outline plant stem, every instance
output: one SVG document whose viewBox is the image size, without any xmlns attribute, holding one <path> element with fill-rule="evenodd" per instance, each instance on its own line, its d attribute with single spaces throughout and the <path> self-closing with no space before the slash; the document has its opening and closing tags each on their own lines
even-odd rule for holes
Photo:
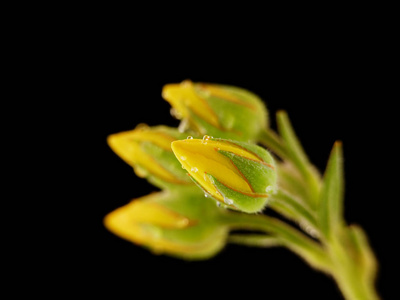
<svg viewBox="0 0 400 300">
<path fill-rule="evenodd" d="M 302 175 L 303 179 L 306 183 L 307 199 L 312 208 L 316 208 L 318 200 L 318 195 L 320 187 L 320 178 L 318 173 L 314 167 L 309 163 L 302 149 L 298 143 L 291 141 L 298 147 L 288 147 L 286 142 L 276 133 L 269 128 L 268 128 L 261 131 L 259 138 L 259 142 L 264 146 L 269 149 L 277 155 L 284 161 L 289 162 L 296 167 L 297 171 Z M 291 134 L 288 134 L 291 140 L 295 140 L 294 133 L 291 128 L 287 130 Z M 289 127 L 291 125 L 280 125 L 285 128 L 285 126 Z"/>
<path fill-rule="evenodd" d="M 301 257 L 313 267 L 324 272 L 329 272 L 331 263 L 329 258 L 319 244 L 295 228 L 275 218 L 262 215 L 255 215 L 231 212 L 224 215 L 222 220 L 223 224 L 227 225 L 232 229 L 236 229 L 259 230 L 267 233 L 279 239 L 283 246 L 289 249 Z"/>
<path fill-rule="evenodd" d="M 308 159 L 293 129 L 286 112 L 280 111 L 277 115 L 277 122 L 279 135 L 268 127 L 259 135 L 259 142 L 283 160 L 281 171 L 281 189 L 269 205 L 284 216 L 299 222 L 304 219 L 321 234 L 319 244 L 296 229 L 274 218 L 248 215 L 241 218 L 237 224 L 246 228 L 246 221 L 248 227 L 264 230 L 282 241 L 282 245 L 293 251 L 314 267 L 332 276 L 344 296 L 348 300 L 376 300 L 380 299 L 374 287 L 374 283 L 377 267 L 377 262 L 363 230 L 357 226 L 346 226 L 343 216 L 343 156 L 340 142 L 336 142 L 332 150 L 323 178 Z M 295 199 L 302 198 L 304 203 Z"/>
<path fill-rule="evenodd" d="M 252 246 L 264 248 L 271 247 L 281 246 L 282 242 L 277 238 L 272 236 L 260 234 L 231 234 L 228 238 L 228 242 L 231 243 L 238 244 L 246 246 Z"/>
<path fill-rule="evenodd" d="M 323 244 L 314 241 L 295 228 L 277 219 L 263 215 L 255 215 L 230 212 L 223 215 L 223 223 L 233 229 L 258 230 L 267 233 L 268 235 L 255 234 L 249 235 L 232 235 L 229 241 L 240 244 L 250 246 L 264 247 L 275 246 L 284 246 L 301 257 L 313 267 L 318 270 L 332 276 L 344 296 L 348 300 L 380 300 L 373 283 L 375 268 L 368 267 L 374 263 L 371 250 L 367 244 L 355 245 L 348 242 L 350 241 L 337 236 L 334 239 L 324 240 Z M 349 235 L 352 226 L 342 228 L 344 236 Z M 365 259 L 365 255 L 370 256 Z"/>
</svg>

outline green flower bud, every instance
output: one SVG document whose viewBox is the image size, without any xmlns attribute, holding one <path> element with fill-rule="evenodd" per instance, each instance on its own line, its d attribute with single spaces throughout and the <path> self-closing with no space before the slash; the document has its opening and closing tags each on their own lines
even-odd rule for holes
<svg viewBox="0 0 400 300">
<path fill-rule="evenodd" d="M 153 184 L 161 188 L 183 187 L 192 185 L 192 183 L 173 154 L 171 144 L 174 140 L 186 138 L 186 134 L 182 134 L 178 130 L 164 126 L 157 126 L 151 127 L 141 124 L 133 130 L 121 132 L 108 136 L 107 141 L 112 150 L 127 163 L 134 168 L 135 173 L 140 177 L 147 178 Z"/>
<path fill-rule="evenodd" d="M 218 253 L 225 245 L 229 228 L 220 222 L 221 210 L 211 201 L 205 199 L 201 193 L 195 193 L 178 195 L 163 191 L 136 199 L 108 214 L 104 220 L 106 228 L 120 237 L 149 249 L 158 254 L 164 253 L 168 255 L 190 260 L 206 259 Z"/>
<path fill-rule="evenodd" d="M 274 160 L 268 151 L 256 145 L 242 142 L 222 139 L 213 139 L 207 136 L 202 139 L 189 139 L 172 142 L 172 149 L 177 158 L 190 175 L 194 182 L 198 184 L 204 191 L 218 201 L 230 208 L 248 213 L 252 213 L 261 211 L 267 203 L 268 198 L 275 189 L 277 178 Z"/>
<path fill-rule="evenodd" d="M 186 80 L 179 84 L 168 84 L 163 87 L 162 94 L 163 98 L 173 106 L 174 115 L 178 118 L 192 130 L 197 132 L 201 135 L 207 134 L 212 136 L 229 139 L 248 142 L 252 142 L 257 140 L 261 130 L 267 126 L 268 117 L 267 110 L 263 102 L 258 96 L 247 90 L 233 86 L 213 84 L 196 83 Z"/>
</svg>

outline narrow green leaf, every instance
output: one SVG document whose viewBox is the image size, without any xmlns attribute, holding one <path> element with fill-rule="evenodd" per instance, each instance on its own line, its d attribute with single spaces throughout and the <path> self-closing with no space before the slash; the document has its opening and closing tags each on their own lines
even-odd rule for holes
<svg viewBox="0 0 400 300">
<path fill-rule="evenodd" d="M 282 159 L 288 159 L 288 154 L 282 140 L 280 138 L 276 133 L 268 128 L 260 132 L 259 141 L 260 143 Z"/>
<path fill-rule="evenodd" d="M 277 172 L 279 187 L 279 189 L 284 191 L 296 197 L 296 199 L 301 199 L 302 204 L 307 205 L 308 203 L 308 193 L 307 186 L 304 180 L 301 176 L 296 168 L 292 164 L 287 162 L 277 164 Z"/>
<path fill-rule="evenodd" d="M 343 171 L 343 161 L 342 146 L 341 142 L 335 142 L 329 158 L 326 170 L 324 175 L 322 189 L 321 188 L 318 213 L 319 211 L 319 220 L 322 233 L 328 238 L 339 228 L 343 226 L 344 222 L 343 217 L 344 184 Z"/>
<path fill-rule="evenodd" d="M 315 207 L 317 203 L 318 199 L 319 187 L 319 176 L 315 169 L 310 162 L 302 146 L 294 131 L 287 114 L 285 111 L 279 111 L 277 114 L 277 120 L 278 130 L 285 144 L 286 151 L 289 157 L 289 159 L 297 168 L 306 181 L 307 183 L 309 194 L 308 200 L 313 207 Z"/>
<path fill-rule="evenodd" d="M 294 131 L 287 114 L 285 111 L 279 111 L 277 114 L 277 120 L 278 130 L 286 145 L 287 150 L 291 158 L 296 164 L 301 172 L 305 175 L 307 174 L 307 166 L 309 163 L 308 159 Z"/>
<path fill-rule="evenodd" d="M 269 206 L 273 209 L 281 213 L 285 216 L 298 222 L 306 222 L 316 230 L 317 226 L 317 222 L 313 212 L 305 205 L 291 195 L 281 190 L 279 190 L 277 194 L 273 195 L 269 202 Z M 287 213 L 287 215 L 284 214 Z"/>
</svg>

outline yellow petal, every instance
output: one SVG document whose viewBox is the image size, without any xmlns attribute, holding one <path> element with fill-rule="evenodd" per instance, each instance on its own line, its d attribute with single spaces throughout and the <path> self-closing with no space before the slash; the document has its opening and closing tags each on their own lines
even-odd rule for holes
<svg viewBox="0 0 400 300">
<path fill-rule="evenodd" d="M 209 106 L 206 101 L 196 94 L 193 83 L 188 80 L 186 80 L 179 84 L 168 84 L 163 87 L 162 94 L 163 98 L 169 102 L 175 110 L 179 112 L 182 116 L 182 118 L 189 118 L 191 111 L 201 118 L 215 127 L 220 128 L 218 118 Z"/>
<path fill-rule="evenodd" d="M 218 230 L 207 238 L 195 243 L 187 243 L 168 240 L 163 237 L 162 230 L 184 230 L 189 227 L 197 224 L 196 220 L 191 220 L 165 207 L 161 204 L 154 202 L 158 198 L 163 196 L 162 192 L 151 194 L 132 201 L 126 205 L 119 208 L 106 215 L 104 219 L 104 224 L 107 229 L 118 236 L 136 244 L 143 245 L 151 248 L 154 252 L 159 253 L 166 252 L 170 254 L 186 255 L 188 257 L 203 256 L 214 251 L 214 248 L 220 248 L 223 240 L 226 234 L 226 230 Z"/>
<path fill-rule="evenodd" d="M 260 161 L 259 157 L 243 148 L 233 143 L 227 141 L 209 140 L 206 138 L 202 140 L 198 139 L 191 139 L 175 141 L 171 144 L 172 149 L 182 165 L 199 184 L 212 196 L 220 201 L 224 200 L 222 196 L 217 190 L 206 175 L 209 174 L 214 176 L 222 183 L 236 190 L 243 192 L 252 193 L 252 188 L 248 182 L 229 158 L 218 152 L 220 150 L 234 153 L 253 160 Z"/>
<path fill-rule="evenodd" d="M 176 177 L 156 162 L 152 157 L 142 150 L 139 142 L 146 141 L 152 142 L 166 150 L 171 151 L 171 143 L 174 139 L 163 133 L 134 129 L 136 130 L 127 131 L 114 134 L 108 136 L 107 141 L 112 150 L 128 164 L 135 168 L 139 166 L 143 168 L 153 175 L 169 182 L 180 182 Z"/>
</svg>

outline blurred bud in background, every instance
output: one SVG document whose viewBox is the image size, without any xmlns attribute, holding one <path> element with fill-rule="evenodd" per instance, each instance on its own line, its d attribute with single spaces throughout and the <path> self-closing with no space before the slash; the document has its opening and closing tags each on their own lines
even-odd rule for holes
<svg viewBox="0 0 400 300">
<path fill-rule="evenodd" d="M 211 196 L 225 206 L 237 210 L 249 213 L 259 212 L 264 208 L 267 203 L 268 197 L 275 191 L 277 178 L 274 160 L 268 151 L 256 145 L 242 142 L 220 139 L 211 139 L 208 135 L 201 139 L 189 139 L 172 142 L 172 148 L 176 156 L 182 165 L 188 172 L 195 183 L 196 183 L 203 189 L 206 194 Z"/>
<path fill-rule="evenodd" d="M 248 142 L 252 142 L 257 141 L 259 134 L 268 124 L 268 115 L 266 107 L 262 101 L 258 96 L 247 90 L 233 86 L 214 84 L 198 83 L 194 83 L 189 80 L 186 80 L 178 84 L 168 84 L 163 87 L 162 93 L 162 97 L 171 104 L 173 114 L 176 118 L 181 119 L 183 124 L 200 135 L 210 135 L 216 137 Z"/>
<path fill-rule="evenodd" d="M 192 182 L 175 157 L 171 148 L 171 143 L 175 140 L 186 138 L 186 134 L 182 134 L 176 129 L 161 125 L 159 126 L 150 127 L 144 124 L 140 124 L 134 130 L 126 131 L 109 135 L 107 139 L 108 144 L 113 151 L 122 159 L 127 163 L 134 168 L 135 173 L 140 177 L 146 178 L 153 184 L 161 188 L 173 188 L 186 187 L 192 185 Z"/>
<path fill-rule="evenodd" d="M 204 198 L 203 193 L 181 194 L 164 191 L 151 194 L 134 200 L 110 213 L 105 217 L 104 222 L 107 229 L 118 236 L 136 244 L 143 246 L 158 254 L 165 254 L 189 260 L 207 259 L 218 253 L 225 245 L 229 230 L 227 226 L 223 225 L 220 221 L 220 217 L 223 211 L 216 206 L 214 201 Z"/>
</svg>

